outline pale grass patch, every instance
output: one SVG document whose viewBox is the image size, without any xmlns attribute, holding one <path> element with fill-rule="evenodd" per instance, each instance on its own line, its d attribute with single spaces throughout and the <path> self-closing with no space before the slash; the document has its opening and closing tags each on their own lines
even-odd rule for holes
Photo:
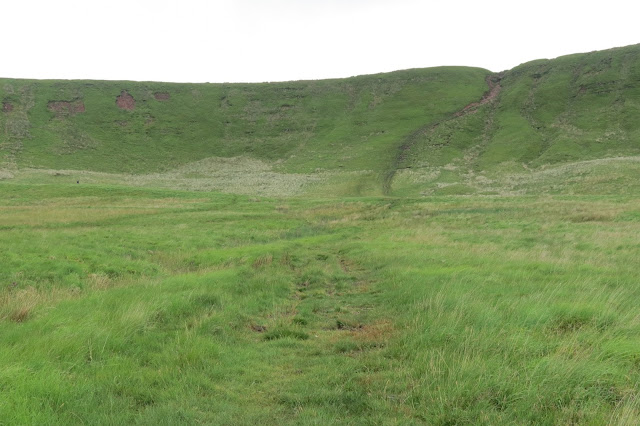
<svg viewBox="0 0 640 426">
<path fill-rule="evenodd" d="M 390 241 L 407 242 L 426 244 L 446 245 L 451 243 L 450 238 L 444 235 L 441 229 L 437 228 L 422 228 L 422 229 L 414 231 L 407 235 L 394 235 L 388 238 Z"/>
<path fill-rule="evenodd" d="M 145 302 L 138 302 L 132 304 L 128 306 L 126 310 L 121 314 L 120 319 L 122 323 L 134 325 L 141 324 L 145 323 L 149 317 L 151 312 L 150 308 L 149 303 Z"/>
<path fill-rule="evenodd" d="M 0 295 L 0 319 L 3 319 L 15 322 L 25 322 L 31 317 L 35 309 L 42 305 L 49 305 L 64 300 L 78 297 L 79 293 L 76 289 L 68 289 L 52 288 L 44 290 L 39 290 L 31 286 L 23 289 L 6 289 Z"/>
<path fill-rule="evenodd" d="M 104 274 L 93 274 L 89 274 L 87 278 L 89 285 L 93 288 L 97 290 L 105 290 L 114 287 L 114 281 L 108 276 Z"/>
<path fill-rule="evenodd" d="M 87 294 L 76 287 L 66 288 L 52 287 L 44 289 L 38 289 L 32 286 L 24 288 L 8 288 L 0 292 L 0 319 L 10 320 L 16 322 L 23 322 L 28 320 L 36 309 L 43 306 L 51 306 L 66 300 L 77 299 Z M 114 280 L 103 274 L 89 274 L 86 279 L 90 290 L 97 291 L 104 291 L 119 286 L 130 284 L 132 281 Z"/>
<path fill-rule="evenodd" d="M 360 221 L 361 220 L 363 219 L 364 215 L 360 213 L 356 213 L 354 214 L 346 215 L 337 219 L 331 220 L 328 223 L 333 225 L 338 224 L 342 224 Z"/>
<path fill-rule="evenodd" d="M 571 183 L 579 183 L 583 185 L 595 184 L 605 182 L 611 179 L 611 173 L 620 170 L 624 170 L 631 166 L 637 166 L 640 161 L 640 156 L 627 156 L 625 157 L 614 157 L 582 161 L 557 165 L 544 165 L 537 169 L 527 171 L 523 173 L 513 173 L 502 175 L 497 181 L 500 187 L 510 191 L 517 186 L 528 187 L 527 191 L 538 193 L 542 190 L 547 190 L 550 186 Z M 598 172 L 602 168 L 606 169 L 607 173 Z"/>
<path fill-rule="evenodd" d="M 398 171 L 394 177 L 394 186 L 399 186 L 403 183 L 424 184 L 432 182 L 440 176 L 441 172 L 440 168 L 430 167 L 424 167 L 426 168 L 410 169 L 403 169 Z"/>
<path fill-rule="evenodd" d="M 640 229 L 633 226 L 629 226 L 613 230 L 596 228 L 591 236 L 591 240 L 597 245 L 601 247 L 607 247 L 612 248 L 626 242 L 633 244 L 637 244 L 637 242 L 640 238 Z"/>
<path fill-rule="evenodd" d="M 72 170 L 22 169 L 15 176 L 17 181 L 37 182 L 51 179 L 51 174 L 55 173 L 60 182 L 80 180 L 81 184 L 103 184 L 199 191 L 218 191 L 238 194 L 272 196 L 289 196 L 302 194 L 311 185 L 327 179 L 330 174 L 324 173 L 305 174 L 276 172 L 273 168 L 274 164 L 246 157 L 212 157 L 181 166 L 168 172 L 135 175 L 120 173 L 108 173 Z"/>
<path fill-rule="evenodd" d="M 324 205 L 307 209 L 303 211 L 303 217 L 310 219 L 326 219 L 328 224 L 336 224 L 354 222 L 362 219 L 368 210 L 366 206 L 362 203 L 347 203 L 349 204 L 328 205 Z"/>
<path fill-rule="evenodd" d="M 12 179 L 15 177 L 14 173 L 11 172 L 7 170 L 0 170 L 0 180 L 11 179 Z"/>
<path fill-rule="evenodd" d="M 478 192 L 491 193 L 502 196 L 514 196 L 528 194 L 539 194 L 562 188 L 564 193 L 569 193 L 573 191 L 582 192 L 598 185 L 609 185 L 618 177 L 624 177 L 626 173 L 632 173 L 640 164 L 640 156 L 621 156 L 552 165 L 546 165 L 536 168 L 531 168 L 522 163 L 510 162 L 503 163 L 500 172 L 477 175 L 471 167 L 459 165 L 455 162 L 439 167 L 424 165 L 419 165 L 410 169 L 398 170 L 393 183 L 393 188 L 401 188 L 405 185 L 412 185 L 419 184 L 424 185 L 423 195 L 428 195 L 435 189 L 440 189 L 457 184 L 463 184 Z M 455 182 L 441 182 L 437 181 L 443 171 L 460 172 L 460 179 Z M 469 158 L 465 157 L 463 161 L 469 164 Z"/>
<path fill-rule="evenodd" d="M 4 225 L 26 225 L 37 226 L 55 223 L 66 224 L 79 222 L 88 223 L 124 216 L 135 215 L 153 214 L 156 211 L 151 209 L 131 208 L 113 208 L 109 209 L 97 208 L 93 208 L 87 205 L 86 207 L 68 208 L 59 207 L 51 208 L 46 208 L 43 206 L 23 206 L 19 208 L 11 207 L 0 207 L 0 216 L 1 220 Z"/>
<path fill-rule="evenodd" d="M 640 419 L 640 393 L 638 393 L 636 389 L 629 389 L 626 396 L 618 403 L 607 424 L 609 425 L 630 426 L 634 426 L 638 424 L 638 419 Z"/>
</svg>

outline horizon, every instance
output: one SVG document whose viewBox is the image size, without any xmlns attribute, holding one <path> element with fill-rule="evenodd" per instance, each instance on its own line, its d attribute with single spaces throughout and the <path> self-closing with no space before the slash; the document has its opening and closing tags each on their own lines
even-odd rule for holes
<svg viewBox="0 0 640 426">
<path fill-rule="evenodd" d="M 543 58 L 536 58 L 517 64 L 510 68 L 497 71 L 477 66 L 463 65 L 437 65 L 425 67 L 417 67 L 375 72 L 337 77 L 299 79 L 295 80 L 251 81 L 179 81 L 157 80 L 114 79 L 78 78 L 39 78 L 9 77 L 0 75 L 0 79 L 17 80 L 58 81 L 97 81 L 120 82 L 149 83 L 188 84 L 264 84 L 294 82 L 333 80 L 345 79 L 384 74 L 422 69 L 447 68 L 467 68 L 482 69 L 494 73 L 504 72 L 522 65 L 532 62 L 543 60 L 547 60 L 551 61 L 557 59 L 567 56 L 578 55 L 623 48 L 633 46 L 640 43 L 629 44 L 631 45 L 618 46 L 614 46 L 610 48 L 579 52 L 569 53 L 553 57 Z"/>
<path fill-rule="evenodd" d="M 29 17 L 29 31 L 24 31 L 25 19 L 6 19 L 5 34 L 21 34 L 5 47 L 0 73 L 3 78 L 58 80 L 89 80 L 192 83 L 243 83 L 323 80 L 384 73 L 409 69 L 448 66 L 465 66 L 500 72 L 530 61 L 633 45 L 640 41 L 634 31 L 634 8 L 622 1 L 612 0 L 606 9 L 599 9 L 596 3 L 562 4 L 545 0 L 534 8 L 516 7 L 505 1 L 490 4 L 492 8 L 470 1 L 453 4 L 436 3 L 428 4 L 415 0 L 354 0 L 344 1 L 332 0 L 319 4 L 293 0 L 258 0 L 220 1 L 186 0 L 181 2 L 140 0 L 132 4 L 119 0 L 105 4 L 86 4 L 77 0 L 63 0 L 55 4 L 39 0 L 7 4 L 6 17 Z"/>
</svg>

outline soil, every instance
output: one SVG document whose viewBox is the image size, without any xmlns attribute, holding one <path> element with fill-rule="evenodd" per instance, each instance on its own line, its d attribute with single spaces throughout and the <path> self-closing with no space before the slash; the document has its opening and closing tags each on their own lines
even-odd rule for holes
<svg viewBox="0 0 640 426">
<path fill-rule="evenodd" d="M 3 102 L 2 107 L 2 111 L 5 112 L 9 112 L 13 111 L 14 107 L 12 103 L 8 102 Z"/>
<path fill-rule="evenodd" d="M 85 106 L 82 100 L 75 100 L 73 101 L 49 101 L 47 106 L 49 110 L 55 112 L 59 116 L 70 115 L 74 115 L 85 112 Z"/>
<path fill-rule="evenodd" d="M 135 108 L 135 100 L 132 95 L 131 95 L 127 92 L 123 90 L 120 95 L 116 98 L 116 105 L 120 108 L 126 110 L 134 110 Z"/>
<path fill-rule="evenodd" d="M 159 101 L 166 101 L 170 99 L 170 93 L 166 92 L 158 92 L 154 93 L 154 98 Z"/>
<path fill-rule="evenodd" d="M 462 109 L 455 113 L 454 116 L 458 117 L 466 115 L 466 114 L 475 112 L 479 106 L 483 105 L 490 102 L 497 97 L 500 92 L 501 88 L 500 81 L 502 76 L 498 75 L 487 76 L 486 81 L 489 89 L 483 96 L 479 101 L 470 103 Z"/>
</svg>

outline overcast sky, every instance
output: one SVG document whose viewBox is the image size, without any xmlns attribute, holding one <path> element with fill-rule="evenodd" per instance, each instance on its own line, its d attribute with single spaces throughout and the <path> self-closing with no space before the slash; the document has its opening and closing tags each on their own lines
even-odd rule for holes
<svg viewBox="0 0 640 426">
<path fill-rule="evenodd" d="M 468 65 L 500 71 L 530 60 L 640 43 L 637 1 L 562 1 L 501 1 L 332 0 L 0 0 L 0 35 L 0 77 L 171 81 L 180 82 L 247 82 L 334 78 L 412 68 L 446 65 Z"/>
</svg>

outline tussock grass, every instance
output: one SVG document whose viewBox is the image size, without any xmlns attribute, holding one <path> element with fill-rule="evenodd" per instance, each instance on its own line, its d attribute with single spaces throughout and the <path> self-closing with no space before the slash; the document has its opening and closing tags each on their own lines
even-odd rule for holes
<svg viewBox="0 0 640 426">
<path fill-rule="evenodd" d="M 422 199 L 364 198 L 335 200 L 246 198 L 236 195 L 107 186 L 21 185 L 5 182 L 0 187 L 5 202 L 0 210 L 2 259 L 0 304 L 2 381 L 5 390 L 0 415 L 9 422 L 106 423 L 258 423 L 453 423 L 476 422 L 631 423 L 637 414 L 637 397 L 640 319 L 635 306 L 640 203 L 625 196 L 451 196 Z"/>
</svg>

